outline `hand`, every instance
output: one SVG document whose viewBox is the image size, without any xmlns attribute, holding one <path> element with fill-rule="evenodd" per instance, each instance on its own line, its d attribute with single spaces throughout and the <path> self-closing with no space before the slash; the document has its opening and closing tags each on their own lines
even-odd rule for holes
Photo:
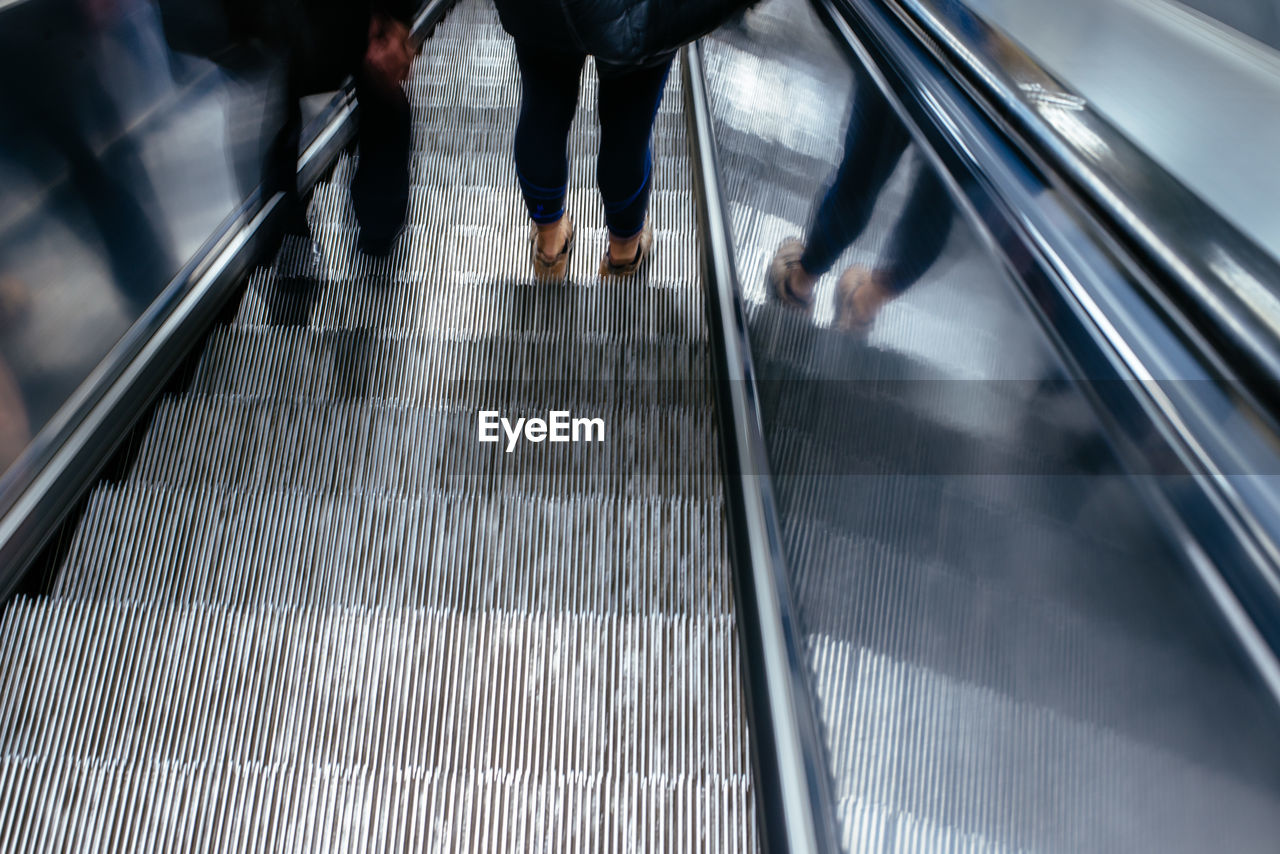
<svg viewBox="0 0 1280 854">
<path fill-rule="evenodd" d="M 407 80 L 414 53 L 410 43 L 410 30 L 402 22 L 381 14 L 376 14 L 371 18 L 368 45 L 364 60 L 365 72 L 379 84 L 396 88 Z"/>
</svg>

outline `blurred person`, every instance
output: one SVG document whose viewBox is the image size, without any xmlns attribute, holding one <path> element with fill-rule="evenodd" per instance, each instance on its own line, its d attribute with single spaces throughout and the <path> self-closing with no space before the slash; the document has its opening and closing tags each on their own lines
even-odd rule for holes
<svg viewBox="0 0 1280 854">
<path fill-rule="evenodd" d="M 812 310 L 814 289 L 819 279 L 834 266 L 845 249 L 859 237 L 869 222 L 879 194 L 909 145 L 909 134 L 869 79 L 858 83 L 847 130 L 844 154 L 836 176 L 817 209 L 804 239 L 789 239 L 777 250 L 766 275 L 775 293 L 782 303 L 807 311 Z M 835 327 L 852 332 L 868 332 L 880 310 L 914 284 L 940 255 L 951 227 L 950 203 L 945 187 L 930 164 L 920 164 L 901 213 L 874 268 L 853 266 L 843 272 L 836 283 Z"/>
<path fill-rule="evenodd" d="M 495 0 L 503 27 L 514 38 L 521 79 L 521 106 L 513 145 L 518 182 L 532 223 L 530 234 L 532 265 L 539 278 L 564 279 L 574 241 L 573 223 L 565 208 L 568 180 L 567 140 L 578 100 L 580 75 L 587 55 L 595 56 L 599 80 L 598 111 L 600 126 L 597 183 L 604 207 L 609 239 L 599 266 L 600 275 L 629 275 L 639 269 L 650 251 L 653 237 L 648 212 L 652 167 L 650 138 L 674 54 L 681 45 L 715 28 L 732 13 L 751 4 L 745 0 L 610 0 L 564 2 L 560 0 Z"/>
<path fill-rule="evenodd" d="M 366 253 L 385 256 L 403 224 L 407 212 L 411 142 L 411 110 L 402 85 L 407 79 L 414 53 L 410 43 L 410 27 L 416 4 L 411 0 L 159 0 L 165 27 L 172 49 L 209 58 L 239 77 L 279 75 L 278 91 L 268 92 L 264 106 L 270 140 L 259 174 L 267 196 L 283 192 L 283 220 L 285 233 L 310 238 L 310 230 L 296 181 L 302 122 L 300 101 L 303 96 L 338 89 L 349 75 L 354 78 L 359 105 L 358 166 L 351 186 L 352 202 L 360 229 L 358 245 Z"/>
<path fill-rule="evenodd" d="M 108 86 L 119 69 L 104 60 L 99 44 L 128 10 L 113 0 L 25 0 L 0 11 L 0 125 L 5 127 L 7 147 L 15 162 L 39 170 L 46 151 L 54 154 L 67 166 L 69 183 L 99 235 L 113 281 L 135 314 L 146 308 L 177 268 L 167 238 L 157 225 L 161 210 L 139 152 Z M 93 235 L 81 234 L 91 244 Z"/>
</svg>

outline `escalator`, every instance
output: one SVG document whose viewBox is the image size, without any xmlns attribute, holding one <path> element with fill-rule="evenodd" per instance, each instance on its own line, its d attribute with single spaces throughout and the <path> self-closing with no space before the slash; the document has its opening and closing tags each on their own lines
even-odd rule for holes
<svg viewBox="0 0 1280 854">
<path fill-rule="evenodd" d="M 1153 387 L 1177 396 L 1214 387 L 1160 365 L 1147 383 L 1105 373 L 1072 329 L 1074 307 L 1038 298 L 1071 287 L 1038 284 L 1038 248 L 1016 232 L 1043 205 L 1071 216 L 1061 184 L 1040 183 L 1004 218 L 1002 170 L 1031 184 L 1031 155 L 969 141 L 974 91 L 920 75 L 941 51 L 922 47 L 892 10 L 930 7 L 941 20 L 957 3 L 807 3 L 778 1 L 761 6 L 699 45 L 756 385 L 781 553 L 828 774 L 833 846 L 846 851 L 1269 851 L 1280 832 L 1280 730 L 1265 663 L 1250 662 L 1211 605 L 1215 582 L 1198 576 L 1208 546 L 1187 547 L 1213 514 L 1198 508 L 1175 536 L 1149 492 L 1199 493 L 1216 479 L 1177 468 L 1174 451 L 1122 456 L 1109 402 Z M 781 245 L 811 235 L 846 171 L 873 168 L 864 138 L 889 135 L 889 123 L 917 122 L 908 151 L 887 166 L 863 226 L 817 285 L 811 311 L 783 304 L 766 275 Z M 930 246 L 940 242 L 938 258 L 860 327 L 847 323 L 846 271 L 894 270 L 892 246 Z M 1242 485 L 1273 479 L 1267 456 L 1227 469 L 1222 482 Z M 1066 133 L 1084 101 L 1040 89 L 1041 100 L 1071 107 L 1049 114 Z M 942 165 L 950 193 L 920 206 L 918 189 Z M 1134 348 L 1162 333 L 1152 323 L 1124 341 Z M 1081 134 L 1100 161 L 1111 139 Z M 1126 298 L 1118 276 L 1105 294 L 1115 303 Z M 932 109 L 951 125 L 927 125 Z M 1155 429 L 1139 439 L 1155 449 Z M 1270 602 L 1261 591 L 1246 607 Z M 1220 406 L 1218 424 L 1235 419 Z"/>
<path fill-rule="evenodd" d="M 126 437 L 42 556 L 45 584 L 30 580 L 0 612 L 0 851 L 66 851 L 1269 851 L 1280 836 L 1280 734 L 1263 606 L 1253 609 L 1227 549 L 1244 542 L 1187 522 L 1214 479 L 1149 463 L 1177 455 L 1123 405 L 1146 388 L 1104 371 L 1071 298 L 1090 289 L 1076 259 L 1103 270 L 1112 255 L 1062 252 L 1036 218 L 1095 236 L 1102 214 L 1081 215 L 1004 127 L 985 148 L 973 95 L 898 45 L 877 1 L 767 0 L 679 55 L 652 136 L 654 254 L 635 279 L 596 275 L 606 230 L 595 187 L 595 75 L 588 62 L 570 142 L 569 208 L 578 231 L 567 282 L 535 282 L 511 152 L 520 89 L 513 48 L 487 0 L 429 4 L 431 33 L 407 83 L 415 121 L 408 225 L 385 260 L 360 254 L 349 190 L 356 154 L 341 151 L 338 118 L 308 146 L 300 173 L 318 173 L 308 210 L 314 241 L 287 237 L 248 272 L 132 431 L 110 430 L 138 414 L 104 416 L 95 432 Z M 881 98 L 911 144 L 808 311 L 781 304 L 766 275 L 778 246 L 810 228 L 868 91 Z M 910 227 L 945 235 L 937 259 L 862 330 L 841 329 L 839 271 L 882 259 L 923 175 L 947 192 Z M 483 429 L 482 416 L 570 421 L 562 440 Z M 236 225 L 266 230 L 270 199 Z M 1127 340 L 1138 353 L 1161 335 L 1150 326 Z M 191 268 L 229 277 L 236 266 L 216 259 Z M 331 119 L 352 113 L 349 91 L 330 106 Z M 1220 418 L 1265 433 L 1267 418 Z M 251 253 L 231 231 L 215 248 Z M 105 394 L 118 410 L 142 398 Z"/>
<path fill-rule="evenodd" d="M 469 0 L 440 23 L 409 83 L 416 125 L 409 225 L 390 259 L 375 262 L 355 251 L 346 154 L 315 192 L 310 212 L 318 253 L 292 240 L 250 278 L 233 316 L 210 333 L 183 388 L 158 401 L 123 476 L 94 488 L 47 596 L 14 599 L 4 610 L 0 850 L 32 850 L 384 850 L 754 850 L 756 822 L 723 511 L 683 120 L 675 74 L 655 129 L 655 263 L 637 280 L 601 280 L 594 274 L 605 225 L 594 195 L 594 78 L 588 76 L 573 139 L 570 201 L 581 241 L 567 284 L 530 281 L 526 225 L 508 149 L 520 93 L 512 48 L 489 4 Z M 599 444 L 478 444 L 475 410 L 493 409 L 512 420 L 564 410 L 605 423 Z"/>
</svg>

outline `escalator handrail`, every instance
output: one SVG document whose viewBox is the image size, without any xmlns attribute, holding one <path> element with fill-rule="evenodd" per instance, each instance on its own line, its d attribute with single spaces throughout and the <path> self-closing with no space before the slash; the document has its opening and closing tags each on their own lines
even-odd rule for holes
<svg viewBox="0 0 1280 854">
<path fill-rule="evenodd" d="M 938 167 L 957 203 L 997 257 L 1002 257 L 1013 281 L 1096 410 L 1113 447 L 1130 473 L 1155 475 L 1130 478 L 1180 554 L 1267 691 L 1280 704 L 1280 495 L 1273 478 L 1253 475 L 1280 473 L 1275 427 L 1202 360 L 1195 346 L 1150 297 L 1155 287 L 1089 207 L 979 102 L 961 80 L 955 79 L 920 32 L 890 10 L 891 0 L 814 0 L 821 15 L 883 93 L 924 154 Z"/>
<path fill-rule="evenodd" d="M 782 544 L 782 528 L 773 495 L 744 305 L 717 156 L 700 42 L 682 50 L 682 74 L 710 338 L 716 381 L 716 399 L 726 493 L 726 508 L 748 697 L 756 796 L 765 851 L 804 854 L 834 854 L 841 850 L 835 834 L 835 803 L 823 758 L 825 749 L 808 685 L 805 647 L 790 590 Z"/>
<path fill-rule="evenodd" d="M 1159 291 L 1147 295 L 1223 380 L 1247 398 L 1251 407 L 1274 426 L 1280 425 L 1280 294 L 1280 264 L 1116 128 L 1085 98 L 1038 63 L 1008 37 L 954 0 L 877 0 L 918 35 L 928 51 L 962 83 L 989 114 L 1060 177 L 1152 275 Z"/>
</svg>

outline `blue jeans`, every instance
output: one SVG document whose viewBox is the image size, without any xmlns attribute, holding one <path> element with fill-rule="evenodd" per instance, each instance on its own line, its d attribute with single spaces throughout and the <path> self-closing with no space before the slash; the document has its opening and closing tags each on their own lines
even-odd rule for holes
<svg viewBox="0 0 1280 854">
<path fill-rule="evenodd" d="M 817 277 L 827 272 L 867 225 L 879 194 L 911 139 L 907 131 L 870 80 L 859 80 L 848 127 L 843 159 L 834 180 L 813 217 L 799 264 L 807 273 Z M 951 227 L 952 216 L 950 198 L 931 164 L 925 163 L 917 173 L 900 218 L 894 226 L 877 266 L 887 274 L 888 287 L 899 294 L 912 285 L 940 255 Z"/>
<path fill-rule="evenodd" d="M 652 164 L 650 137 L 671 63 L 670 57 L 656 66 L 626 69 L 598 62 L 599 86 L 598 110 L 601 129 L 597 166 L 597 182 L 604 205 L 606 224 L 615 237 L 631 237 L 643 228 L 651 186 Z M 580 78 L 586 55 L 551 51 L 517 41 L 516 52 L 522 81 L 522 100 L 515 138 L 514 155 L 518 180 L 531 218 L 538 223 L 556 222 L 563 214 L 568 182 L 567 141 L 577 104 Z"/>
</svg>

